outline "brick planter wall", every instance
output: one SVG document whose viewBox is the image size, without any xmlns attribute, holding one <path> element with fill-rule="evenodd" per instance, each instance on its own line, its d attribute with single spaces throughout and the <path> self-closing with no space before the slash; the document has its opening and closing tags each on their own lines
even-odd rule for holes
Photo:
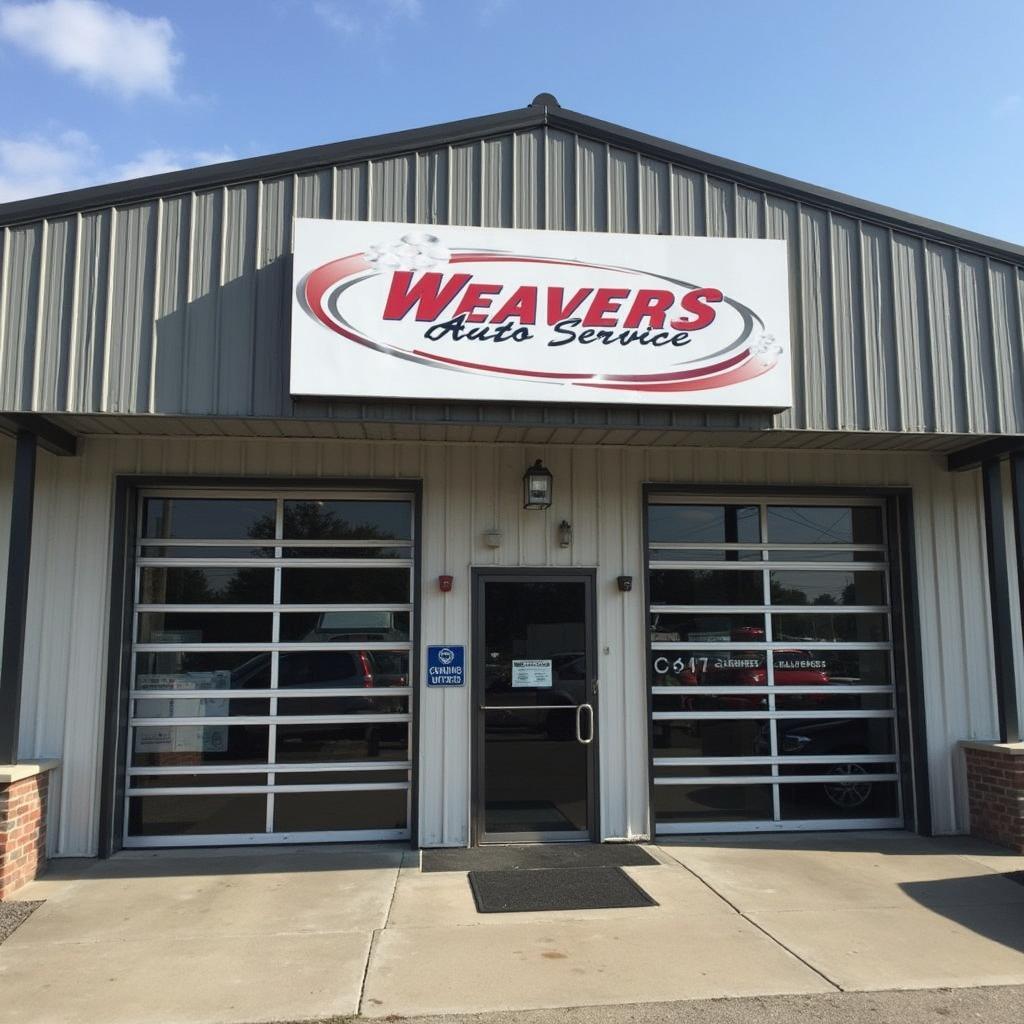
<svg viewBox="0 0 1024 1024">
<path fill-rule="evenodd" d="M 1024 854 L 1024 744 L 964 743 L 963 747 L 966 760 L 968 794 L 970 809 L 971 834 Z"/>
<path fill-rule="evenodd" d="M 7 774 L 0 774 L 0 901 L 13 896 L 19 889 L 42 873 L 46 864 L 46 814 L 50 774 L 50 769 L 36 770 L 25 777 L 17 777 L 24 772 L 11 771 L 21 766 L 11 766 Z"/>
</svg>

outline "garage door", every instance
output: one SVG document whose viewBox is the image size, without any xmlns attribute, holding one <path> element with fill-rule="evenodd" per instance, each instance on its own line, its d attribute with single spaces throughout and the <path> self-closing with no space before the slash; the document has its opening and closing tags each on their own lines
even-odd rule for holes
<svg viewBox="0 0 1024 1024">
<path fill-rule="evenodd" d="M 414 536 L 413 497 L 394 493 L 150 492 L 141 494 L 136 546 L 132 670 L 127 749 L 124 844 L 129 847 L 408 838 L 410 830 Z"/>
<path fill-rule="evenodd" d="M 896 827 L 902 825 L 888 549 L 883 506 L 878 502 L 687 500 L 668 495 L 651 498 L 648 508 L 648 571 L 653 815 L 656 831 L 662 834 L 719 831 Z"/>
</svg>

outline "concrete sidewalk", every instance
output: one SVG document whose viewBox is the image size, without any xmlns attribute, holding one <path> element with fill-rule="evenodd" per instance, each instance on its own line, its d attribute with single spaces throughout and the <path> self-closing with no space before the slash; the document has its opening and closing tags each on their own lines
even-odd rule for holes
<svg viewBox="0 0 1024 1024">
<path fill-rule="evenodd" d="M 785 995 L 826 996 L 837 991 L 1024 984 L 1024 887 L 1000 876 L 1024 868 L 1024 858 L 967 839 L 924 840 L 901 832 L 699 839 L 649 848 L 660 864 L 625 870 L 660 903 L 652 908 L 536 914 L 477 915 L 464 873 L 420 873 L 418 853 L 393 846 L 221 850 L 123 854 L 106 862 L 56 866 L 54 874 L 18 893 L 19 898 L 48 900 L 0 949 L 0 1024 L 215 1024 L 300 1020 L 352 1014 L 381 1017 Z"/>
</svg>

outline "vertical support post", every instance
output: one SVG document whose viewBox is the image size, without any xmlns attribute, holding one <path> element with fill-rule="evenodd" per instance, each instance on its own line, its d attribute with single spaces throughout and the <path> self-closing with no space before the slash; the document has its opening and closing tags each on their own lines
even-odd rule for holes
<svg viewBox="0 0 1024 1024">
<path fill-rule="evenodd" d="M 1010 457 L 1011 483 L 1013 502 L 1013 518 L 1019 602 L 1019 612 L 1024 618 L 1024 453 L 1016 452 Z M 1024 739 L 1021 718 L 1024 711 L 1020 703 L 1020 692 L 1007 694 L 1005 728 L 1001 728 L 1003 742 L 1017 743 Z"/>
<path fill-rule="evenodd" d="M 991 610 L 992 614 L 995 670 L 995 685 L 1000 742 L 1017 742 L 1020 737 L 1017 709 L 1017 684 L 1013 650 L 1011 590 L 1007 568 L 1010 556 L 1006 541 L 1006 526 L 1003 503 L 1002 464 L 1000 459 L 989 459 L 982 464 L 984 507 Z M 1018 548 L 1021 541 L 1019 530 L 1015 530 Z M 1019 514 L 1015 511 L 1015 520 L 1019 522 Z"/>
<path fill-rule="evenodd" d="M 17 761 L 23 676 L 24 644 L 27 612 L 37 449 L 34 433 L 23 430 L 17 434 L 11 515 L 2 654 L 0 666 L 0 764 L 12 764 Z"/>
</svg>

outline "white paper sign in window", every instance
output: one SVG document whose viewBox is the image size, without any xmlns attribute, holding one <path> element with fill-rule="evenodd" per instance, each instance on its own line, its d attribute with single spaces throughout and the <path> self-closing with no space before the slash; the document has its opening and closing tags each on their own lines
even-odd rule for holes
<svg viewBox="0 0 1024 1024">
<path fill-rule="evenodd" d="M 548 659 L 517 659 L 512 661 L 512 688 L 552 688 L 552 661 Z"/>
</svg>

